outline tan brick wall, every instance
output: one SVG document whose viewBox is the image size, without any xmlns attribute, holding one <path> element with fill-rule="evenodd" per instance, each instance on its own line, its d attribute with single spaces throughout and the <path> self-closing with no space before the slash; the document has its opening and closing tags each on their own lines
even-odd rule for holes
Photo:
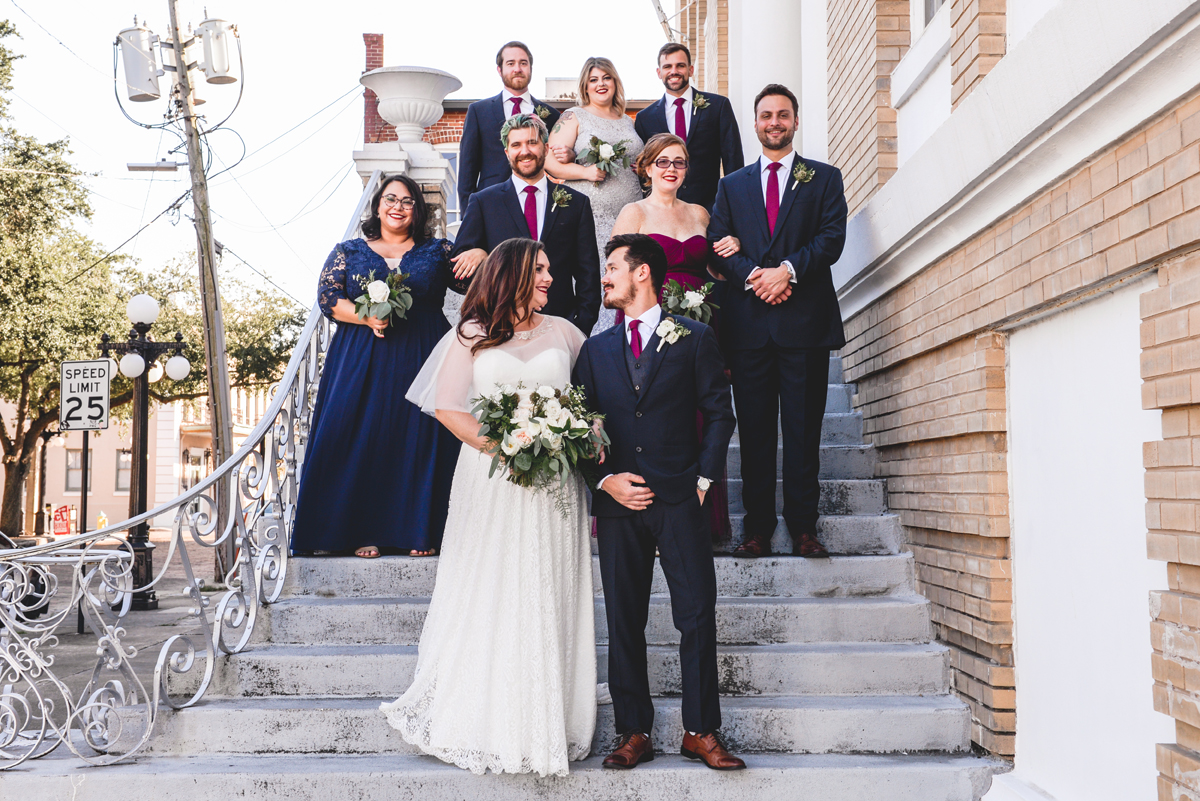
<svg viewBox="0 0 1200 801">
<path fill-rule="evenodd" d="M 1004 329 L 1158 266 L 1161 288 L 1143 296 L 1143 405 L 1164 410 L 1164 441 L 1146 446 L 1149 556 L 1171 562 L 1171 592 L 1163 595 L 1154 630 L 1156 706 L 1180 720 L 1179 745 L 1160 751 L 1168 799 L 1176 766 L 1199 765 L 1200 704 L 1200 255 L 1185 255 L 1200 247 L 1200 93 L 1196 93 L 1124 140 L 1113 144 L 1019 208 L 1004 214 L 992 226 L 879 299 L 846 323 L 848 343 L 843 350 L 848 380 L 859 384 L 855 403 L 864 413 L 866 433 L 881 451 L 879 474 L 888 479 L 889 502 L 900 516 L 917 563 L 919 588 L 932 600 L 938 637 L 951 647 L 956 690 L 973 707 L 974 741 L 997 753 L 1011 756 L 1019 696 L 1014 693 L 1007 476 Z M 1200 782 L 1187 790 L 1200 798 Z"/>
<path fill-rule="evenodd" d="M 850 213 L 854 214 L 897 170 L 896 113 L 891 103 L 891 73 L 910 45 L 909 0 L 830 0 L 828 7 L 829 53 L 829 150 L 831 162 L 842 171 Z"/>
<path fill-rule="evenodd" d="M 1004 54 L 1006 46 L 1006 0 L 951 0 L 951 19 L 952 31 L 951 54 L 952 106 L 956 107 L 991 70 Z"/>
<path fill-rule="evenodd" d="M 729 87 L 728 42 L 728 0 L 698 0 L 673 22 L 673 27 L 680 31 L 679 41 L 690 48 L 695 69 L 693 85 L 700 89 L 727 96 Z M 711 19 L 713 36 L 705 35 L 710 26 Z M 710 74 L 710 67 L 716 64 L 716 74 Z"/>
</svg>

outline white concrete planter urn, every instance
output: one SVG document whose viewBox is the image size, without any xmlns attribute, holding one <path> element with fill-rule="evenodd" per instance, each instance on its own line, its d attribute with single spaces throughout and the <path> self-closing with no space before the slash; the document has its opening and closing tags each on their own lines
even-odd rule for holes
<svg viewBox="0 0 1200 801">
<path fill-rule="evenodd" d="M 378 111 L 381 117 L 395 128 L 398 142 L 402 144 L 421 142 L 426 128 L 439 120 L 443 113 L 442 102 L 447 95 L 461 88 L 462 82 L 450 73 L 426 67 L 408 66 L 388 66 L 369 71 L 361 76 L 360 83 L 375 92 L 379 100 Z"/>
</svg>

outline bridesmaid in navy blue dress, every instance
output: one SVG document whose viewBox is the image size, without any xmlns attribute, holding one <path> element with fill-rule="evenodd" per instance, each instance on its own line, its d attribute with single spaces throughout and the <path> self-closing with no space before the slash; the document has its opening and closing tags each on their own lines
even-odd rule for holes
<svg viewBox="0 0 1200 801">
<path fill-rule="evenodd" d="M 451 327 L 441 311 L 448 286 L 460 288 L 469 275 L 455 276 L 448 240 L 426 237 L 427 207 L 419 187 L 405 175 L 382 180 L 362 227 L 364 238 L 339 243 L 330 254 L 321 273 L 318 290 L 319 305 L 325 315 L 338 323 L 325 359 L 299 491 L 292 545 L 293 552 L 354 552 L 360 557 L 375 558 L 385 549 L 420 556 L 433 554 L 440 545 L 454 469 L 462 444 L 442 426 L 405 399 L 405 393 L 436 344 Z M 376 279 L 396 270 L 407 274 L 414 302 L 405 319 L 358 319 L 353 306 L 372 270 Z"/>
</svg>

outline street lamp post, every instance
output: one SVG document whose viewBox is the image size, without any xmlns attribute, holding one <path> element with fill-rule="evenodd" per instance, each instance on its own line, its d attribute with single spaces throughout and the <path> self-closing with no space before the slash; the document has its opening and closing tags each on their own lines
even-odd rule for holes
<svg viewBox="0 0 1200 801">
<path fill-rule="evenodd" d="M 133 380 L 133 434 L 129 516 L 135 517 L 147 511 L 148 493 L 148 461 L 149 375 L 155 369 L 147 370 L 147 364 L 154 364 L 160 355 L 175 351 L 163 369 L 172 380 L 183 380 L 190 371 L 190 362 L 181 354 L 184 347 L 182 333 L 176 332 L 173 342 L 156 343 L 146 336 L 159 314 L 159 304 L 148 295 L 142 294 L 132 298 L 126 309 L 133 327 L 126 342 L 113 342 L 107 333 L 102 336 L 100 348 L 104 356 L 109 357 L 111 351 L 122 355 L 119 364 L 120 373 Z M 154 590 L 139 590 L 153 580 L 153 545 L 149 539 L 149 524 L 142 522 L 128 530 L 127 539 L 134 552 L 133 579 L 134 593 L 131 608 L 135 610 L 151 610 L 159 608 Z"/>
</svg>

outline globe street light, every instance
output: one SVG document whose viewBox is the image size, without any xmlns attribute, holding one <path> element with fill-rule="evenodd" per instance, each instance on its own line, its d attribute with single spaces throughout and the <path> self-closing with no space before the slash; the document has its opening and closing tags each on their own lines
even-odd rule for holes
<svg viewBox="0 0 1200 801">
<path fill-rule="evenodd" d="M 149 383 L 159 380 L 164 372 L 174 381 L 185 379 L 190 371 L 190 363 L 182 354 L 184 347 L 182 334 L 177 332 L 173 342 L 156 342 L 148 338 L 148 332 L 159 315 L 159 304 L 149 295 L 141 294 L 132 298 L 127 306 L 127 314 L 133 326 L 127 342 L 113 342 L 108 334 L 102 335 L 100 348 L 103 356 L 110 357 L 110 352 L 120 354 L 119 371 L 133 382 L 133 451 L 129 514 L 131 518 L 142 514 L 147 510 L 148 498 Z M 140 590 L 153 580 L 153 545 L 149 539 L 149 524 L 142 521 L 127 532 L 127 539 L 134 553 L 133 578 L 134 593 L 131 608 L 137 610 L 151 610 L 159 608 L 154 590 Z M 175 353 L 163 366 L 158 363 L 159 357 L 171 351 Z"/>
</svg>

